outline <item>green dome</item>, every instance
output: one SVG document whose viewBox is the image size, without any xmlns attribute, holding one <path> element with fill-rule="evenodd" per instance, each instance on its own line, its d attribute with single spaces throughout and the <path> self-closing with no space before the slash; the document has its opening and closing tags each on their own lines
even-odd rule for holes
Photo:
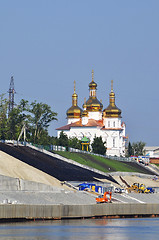
<svg viewBox="0 0 159 240">
<path fill-rule="evenodd" d="M 84 142 L 89 142 L 90 141 L 87 137 L 83 137 L 81 141 Z"/>
</svg>

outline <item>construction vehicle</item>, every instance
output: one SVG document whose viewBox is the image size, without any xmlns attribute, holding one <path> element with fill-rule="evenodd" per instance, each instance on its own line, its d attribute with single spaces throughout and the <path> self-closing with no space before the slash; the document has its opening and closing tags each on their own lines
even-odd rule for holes
<svg viewBox="0 0 159 240">
<path fill-rule="evenodd" d="M 141 191 L 145 189 L 145 185 L 143 184 L 138 183 L 134 183 L 131 187 L 132 189 L 137 191 L 137 193 L 140 189 Z"/>
<path fill-rule="evenodd" d="M 104 195 L 97 196 L 99 197 L 97 198 L 96 199 L 96 203 L 111 203 L 112 192 L 105 192 Z"/>
<path fill-rule="evenodd" d="M 138 190 L 139 193 L 154 193 L 155 192 L 153 188 L 149 187 L 146 188 L 144 184 L 140 184 L 140 186 Z"/>
<path fill-rule="evenodd" d="M 131 187 L 127 188 L 128 193 L 129 192 L 134 191 L 138 193 L 154 193 L 154 189 L 149 187 L 150 188 L 145 188 L 147 187 L 143 184 L 138 183 L 134 183 Z"/>
</svg>

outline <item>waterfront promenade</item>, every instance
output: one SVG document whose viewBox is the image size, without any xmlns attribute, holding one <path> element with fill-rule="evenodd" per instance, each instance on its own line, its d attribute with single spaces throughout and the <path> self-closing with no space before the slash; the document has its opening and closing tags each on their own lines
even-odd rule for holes
<svg viewBox="0 0 159 240">
<path fill-rule="evenodd" d="M 138 194 L 133 192 L 120 194 L 112 192 L 112 203 L 102 204 L 96 204 L 96 194 L 92 192 L 78 191 L 78 188 L 74 187 L 70 187 L 71 183 L 66 181 L 65 183 L 54 177 L 41 171 L 30 165 L 0 150 L 0 220 L 3 221 L 25 220 L 44 219 L 55 219 L 78 218 L 85 218 L 108 217 L 112 218 L 121 217 L 136 217 L 141 216 L 154 217 L 159 215 L 159 192 L 158 194 L 159 184 L 158 180 L 153 182 L 153 175 L 134 173 L 109 173 L 109 176 L 98 174 L 99 177 L 102 176 L 101 180 L 103 184 L 106 182 L 113 187 L 124 187 L 121 181 L 120 176 L 126 180 L 130 185 L 135 181 L 145 182 L 147 186 L 154 187 L 156 190 L 154 194 Z M 88 179 L 92 179 L 97 182 L 99 179 L 95 177 L 97 173 L 89 170 L 86 171 L 89 172 L 89 176 L 85 175 Z M 41 155 L 40 154 L 31 150 L 31 156 L 34 163 L 35 154 Z M 61 167 L 61 171 L 57 174 L 63 174 L 62 179 L 65 175 L 65 171 Z M 73 165 L 67 165 L 65 161 L 64 161 L 64 166 L 69 166 L 72 171 Z M 87 170 L 85 168 L 82 173 L 82 167 L 80 167 L 80 175 Z M 50 158 L 49 164 L 55 165 Z M 78 167 L 77 165 L 75 169 L 79 175 Z M 15 152 L 17 148 L 13 148 L 13 152 Z M 67 173 L 70 168 L 67 167 Z M 46 164 L 45 160 L 41 161 Z M 62 166 L 62 158 L 60 164 Z"/>
</svg>

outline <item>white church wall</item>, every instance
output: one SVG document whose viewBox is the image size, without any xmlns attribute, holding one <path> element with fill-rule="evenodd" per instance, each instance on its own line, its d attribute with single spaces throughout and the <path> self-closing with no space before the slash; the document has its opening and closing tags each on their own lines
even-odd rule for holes
<svg viewBox="0 0 159 240">
<path fill-rule="evenodd" d="M 74 127 L 69 130 L 62 131 L 66 134 L 67 134 L 68 138 L 76 137 L 80 140 L 85 136 L 90 139 L 90 144 L 92 144 L 94 137 L 99 137 L 101 136 L 103 141 L 107 143 L 105 145 L 107 148 L 107 155 L 115 156 L 124 156 L 125 154 L 125 146 L 124 144 L 122 134 L 121 136 L 122 131 L 116 130 L 101 130 L 100 128 L 94 127 Z M 60 131 L 58 131 L 58 138 L 60 135 Z"/>
<path fill-rule="evenodd" d="M 82 117 L 82 125 L 86 125 L 88 122 L 88 117 Z"/>
<path fill-rule="evenodd" d="M 88 119 L 101 120 L 102 120 L 102 112 L 88 112 Z"/>
<path fill-rule="evenodd" d="M 121 128 L 121 119 L 119 118 L 104 118 L 104 122 L 105 128 Z"/>
</svg>

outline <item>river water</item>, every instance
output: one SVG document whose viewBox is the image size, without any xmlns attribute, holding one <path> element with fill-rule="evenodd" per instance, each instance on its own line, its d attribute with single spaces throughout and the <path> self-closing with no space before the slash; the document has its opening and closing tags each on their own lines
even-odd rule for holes
<svg viewBox="0 0 159 240">
<path fill-rule="evenodd" d="M 67 220 L 41 221 L 30 222 L 20 223 L 0 224 L 0 239 L 3 240 L 75 240 L 73 239 L 82 240 L 84 239 L 89 240 L 135 240 L 148 240 L 159 239 L 159 218 L 133 218 L 131 219 L 95 219 L 73 220 Z"/>
</svg>

